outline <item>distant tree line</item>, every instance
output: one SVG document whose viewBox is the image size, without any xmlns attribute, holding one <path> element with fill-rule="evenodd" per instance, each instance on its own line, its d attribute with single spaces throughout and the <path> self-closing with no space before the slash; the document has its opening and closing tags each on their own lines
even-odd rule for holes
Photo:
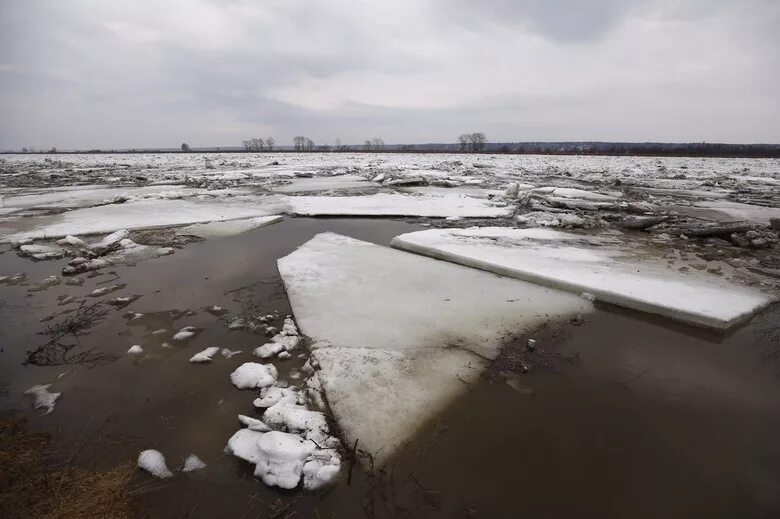
<svg viewBox="0 0 780 519">
<path fill-rule="evenodd" d="M 275 144 L 275 140 L 272 136 L 264 139 L 262 138 L 252 138 L 242 141 L 242 144 L 245 151 L 273 151 Z"/>
</svg>

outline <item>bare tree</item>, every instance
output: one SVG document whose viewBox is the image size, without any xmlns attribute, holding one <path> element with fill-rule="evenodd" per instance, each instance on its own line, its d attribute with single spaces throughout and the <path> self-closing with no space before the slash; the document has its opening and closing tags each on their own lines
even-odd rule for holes
<svg viewBox="0 0 780 519">
<path fill-rule="evenodd" d="M 272 137 L 268 137 L 265 142 L 266 142 L 266 146 L 268 150 L 269 151 L 273 151 L 275 143 L 275 139 Z"/>
<path fill-rule="evenodd" d="M 364 147 L 365 151 L 371 151 L 372 149 L 372 141 L 367 139 L 364 143 Z"/>
<path fill-rule="evenodd" d="M 380 151 L 384 148 L 385 144 L 383 140 L 383 139 L 376 137 L 371 140 L 374 151 Z"/>
<path fill-rule="evenodd" d="M 484 151 L 487 141 L 486 135 L 481 132 L 475 132 L 470 135 L 471 151 L 478 153 Z"/>
<path fill-rule="evenodd" d="M 314 147 L 314 143 L 311 139 L 307 138 L 305 140 L 305 150 L 308 151 L 313 151 Z"/>
<path fill-rule="evenodd" d="M 181 144 L 181 151 L 184 152 L 190 152 L 191 150 L 190 146 L 189 146 L 186 142 Z"/>
<path fill-rule="evenodd" d="M 335 141 L 335 151 L 342 151 L 342 145 L 340 137 L 337 137 Z"/>
<path fill-rule="evenodd" d="M 469 146 L 469 145 L 471 141 L 471 136 L 468 134 L 462 134 L 457 138 L 460 152 L 465 152 Z"/>
<path fill-rule="evenodd" d="M 304 151 L 306 138 L 303 136 L 297 136 L 293 138 L 294 146 L 294 150 L 297 151 Z"/>
</svg>

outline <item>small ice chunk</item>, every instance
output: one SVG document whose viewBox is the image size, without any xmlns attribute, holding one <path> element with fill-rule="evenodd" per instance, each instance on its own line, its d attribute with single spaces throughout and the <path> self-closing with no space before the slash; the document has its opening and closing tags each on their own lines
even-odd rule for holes
<svg viewBox="0 0 780 519">
<path fill-rule="evenodd" d="M 534 339 L 528 339 L 527 342 L 527 349 L 532 352 L 535 350 L 536 346 L 536 340 Z"/>
<path fill-rule="evenodd" d="M 128 354 L 132 354 L 134 355 L 138 354 L 142 354 L 144 351 L 141 345 L 132 345 L 127 351 Z"/>
<path fill-rule="evenodd" d="M 242 316 L 237 316 L 228 321 L 227 326 L 229 330 L 238 330 L 243 329 L 247 326 L 247 322 Z"/>
<path fill-rule="evenodd" d="M 283 388 L 275 386 L 272 386 L 261 389 L 259 398 L 255 399 L 253 403 L 255 407 L 268 408 L 280 402 L 295 404 L 298 399 L 297 391 L 293 388 Z"/>
<path fill-rule="evenodd" d="M 168 478 L 173 476 L 173 474 L 167 467 L 165 458 L 161 452 L 153 449 L 149 449 L 141 452 L 138 457 L 137 466 L 142 469 L 159 478 Z"/>
<path fill-rule="evenodd" d="M 247 427 L 249 430 L 261 432 L 267 432 L 272 429 L 262 421 L 256 418 L 251 417 L 244 415 L 238 415 L 239 422 Z"/>
<path fill-rule="evenodd" d="M 319 444 L 328 438 L 328 428 L 324 413 L 309 410 L 301 406 L 294 405 L 284 401 L 280 401 L 267 409 L 263 416 L 264 422 L 271 427 L 276 429 L 303 433 L 306 438 L 315 440 Z"/>
<path fill-rule="evenodd" d="M 259 357 L 263 359 L 269 358 L 281 352 L 284 348 L 284 344 L 277 342 L 269 342 L 259 347 L 254 350 L 254 354 Z"/>
<path fill-rule="evenodd" d="M 233 435 L 228 441 L 225 452 L 233 455 L 251 463 L 257 463 L 259 456 L 259 451 L 257 445 L 264 433 L 248 429 L 242 428 Z"/>
<path fill-rule="evenodd" d="M 283 351 L 278 354 L 277 358 L 282 359 L 282 360 L 287 359 L 291 357 L 291 355 L 290 353 L 286 351 Z"/>
<path fill-rule="evenodd" d="M 84 241 L 77 237 L 70 235 L 68 235 L 63 238 L 55 242 L 60 245 L 67 245 L 75 247 L 81 247 L 87 245 Z"/>
<path fill-rule="evenodd" d="M 184 341 L 192 338 L 197 332 L 197 328 L 190 326 L 182 328 L 173 336 L 173 340 Z"/>
<path fill-rule="evenodd" d="M 238 354 L 242 353 L 242 350 L 231 350 L 227 348 L 222 348 L 221 351 L 222 356 L 228 359 Z"/>
<path fill-rule="evenodd" d="M 288 336 L 298 336 L 298 331 L 297 327 L 294 322 L 290 317 L 286 317 L 284 321 L 282 329 L 279 335 Z"/>
<path fill-rule="evenodd" d="M 276 368 L 271 364 L 262 364 L 251 362 L 247 362 L 238 367 L 230 376 L 232 383 L 240 389 L 251 388 L 261 388 L 275 384 L 278 374 Z"/>
<path fill-rule="evenodd" d="M 123 229 L 114 232 L 106 236 L 98 242 L 89 246 L 95 248 L 105 248 L 113 246 L 115 244 L 120 242 L 125 239 L 129 237 L 129 230 Z"/>
<path fill-rule="evenodd" d="M 190 472 L 202 469 L 206 467 L 206 463 L 201 460 L 198 456 L 194 454 L 190 454 L 186 459 L 183 468 L 180 470 L 183 472 Z"/>
<path fill-rule="evenodd" d="M 218 347 L 209 347 L 196 354 L 188 360 L 192 363 L 206 363 L 211 361 L 213 356 L 217 354 L 221 349 Z"/>
<path fill-rule="evenodd" d="M 52 393 L 48 390 L 51 384 L 46 384 L 44 385 L 35 385 L 24 392 L 25 395 L 30 395 L 34 396 L 34 401 L 33 405 L 35 409 L 45 409 L 44 414 L 50 414 L 54 409 L 56 400 L 61 396 L 61 393 Z"/>
<path fill-rule="evenodd" d="M 311 459 L 304 464 L 303 468 L 304 488 L 308 490 L 317 490 L 326 486 L 334 482 L 338 475 L 340 470 L 340 461 L 337 457 L 332 457 L 328 460 Z"/>
</svg>

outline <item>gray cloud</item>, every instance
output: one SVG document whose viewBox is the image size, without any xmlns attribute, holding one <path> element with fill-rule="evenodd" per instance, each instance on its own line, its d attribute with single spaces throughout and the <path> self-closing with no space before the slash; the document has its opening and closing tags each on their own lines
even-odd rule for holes
<svg viewBox="0 0 780 519">
<path fill-rule="evenodd" d="M 388 142 L 450 141 L 460 130 L 483 129 L 493 141 L 579 139 L 780 142 L 780 109 L 776 100 L 780 77 L 776 28 L 780 22 L 780 5 L 772 0 L 668 0 L 634 1 L 492 0 L 487 2 L 399 0 L 387 3 L 334 0 L 316 8 L 302 0 L 237 1 L 190 1 L 115 3 L 5 0 L 0 7 L 0 149 L 25 146 L 65 148 L 175 146 L 183 140 L 195 145 L 233 145 L 252 135 L 274 135 L 280 143 L 304 133 L 319 142 L 357 142 L 379 134 Z"/>
</svg>

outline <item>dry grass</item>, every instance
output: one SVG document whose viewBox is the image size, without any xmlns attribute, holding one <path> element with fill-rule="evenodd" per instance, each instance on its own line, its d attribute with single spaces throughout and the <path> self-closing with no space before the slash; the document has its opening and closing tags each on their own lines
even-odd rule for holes
<svg viewBox="0 0 780 519">
<path fill-rule="evenodd" d="M 45 456 L 50 440 L 47 434 L 27 431 L 22 417 L 0 418 L 0 517 L 7 519 L 52 518 L 133 518 L 142 516 L 133 496 L 134 492 L 133 479 L 136 472 L 133 464 L 126 464 L 107 471 L 98 472 L 72 467 L 53 467 L 46 462 Z"/>
</svg>

